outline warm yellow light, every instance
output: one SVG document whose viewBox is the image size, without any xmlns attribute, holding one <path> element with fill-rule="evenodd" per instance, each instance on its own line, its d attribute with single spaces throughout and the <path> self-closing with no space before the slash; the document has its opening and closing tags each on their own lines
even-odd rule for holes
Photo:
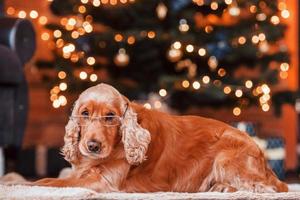
<svg viewBox="0 0 300 200">
<path fill-rule="evenodd" d="M 144 106 L 146 109 L 151 109 L 152 108 L 151 104 L 147 103 L 145 103 Z"/>
<path fill-rule="evenodd" d="M 68 23 L 70 26 L 75 26 L 77 21 L 76 20 L 75 18 L 69 18 Z"/>
<path fill-rule="evenodd" d="M 68 19 L 65 17 L 63 17 L 60 21 L 61 25 L 66 26 L 68 22 Z"/>
<path fill-rule="evenodd" d="M 201 86 L 199 82 L 198 81 L 194 81 L 192 85 L 194 89 L 198 90 L 198 88 L 199 90 Z"/>
<path fill-rule="evenodd" d="M 281 12 L 281 16 L 286 19 L 289 18 L 290 14 L 288 10 L 284 9 L 286 10 L 282 10 Z"/>
<path fill-rule="evenodd" d="M 286 9 L 286 4 L 283 2 L 279 2 L 278 5 L 278 9 L 281 10 L 281 11 Z"/>
<path fill-rule="evenodd" d="M 63 47 L 63 53 L 70 53 L 74 51 L 75 51 L 75 45 L 70 43 L 68 44 L 67 45 Z"/>
<path fill-rule="evenodd" d="M 210 68 L 214 70 L 215 69 L 216 69 L 218 65 L 218 61 L 216 57 L 214 56 L 210 56 L 208 60 L 208 64 Z"/>
<path fill-rule="evenodd" d="M 226 86 L 226 88 L 225 86 L 223 90 L 225 94 L 228 94 L 232 91 L 230 87 L 228 86 Z"/>
<path fill-rule="evenodd" d="M 225 0 L 225 3 L 228 5 L 232 4 L 232 0 Z"/>
<path fill-rule="evenodd" d="M 161 108 L 162 104 L 161 102 L 157 100 L 157 101 L 154 102 L 154 107 L 157 109 Z"/>
<path fill-rule="evenodd" d="M 204 76 L 202 79 L 203 83 L 208 84 L 210 81 L 210 77 L 208 76 Z"/>
<path fill-rule="evenodd" d="M 9 15 L 14 15 L 15 13 L 15 9 L 14 8 L 10 6 L 10 7 L 7 8 L 6 13 Z"/>
<path fill-rule="evenodd" d="M 279 24 L 280 22 L 280 20 L 278 16 L 272 16 L 270 20 L 272 24 L 273 23 L 275 25 Z"/>
<path fill-rule="evenodd" d="M 123 40 L 123 36 L 120 34 L 116 34 L 114 38 L 116 40 L 114 41 L 121 42 Z"/>
<path fill-rule="evenodd" d="M 263 84 L 261 87 L 263 93 L 265 94 L 269 94 L 270 93 L 270 89 L 268 85 L 267 84 Z"/>
<path fill-rule="evenodd" d="M 173 47 L 176 49 L 180 49 L 182 45 L 181 44 L 179 41 L 175 41 L 177 42 L 174 42 Z"/>
<path fill-rule="evenodd" d="M 240 36 L 238 39 L 238 43 L 241 44 L 241 45 L 246 43 L 246 38 L 244 36 Z"/>
<path fill-rule="evenodd" d="M 243 93 L 244 92 L 240 89 L 237 89 L 235 92 L 235 96 L 239 98 L 242 97 Z"/>
<path fill-rule="evenodd" d="M 218 75 L 221 77 L 224 77 L 226 74 L 226 70 L 222 68 L 221 67 L 218 71 Z"/>
<path fill-rule="evenodd" d="M 50 99 L 52 102 L 58 98 L 57 94 L 52 94 L 50 97 Z"/>
<path fill-rule="evenodd" d="M 265 13 L 260 13 L 256 15 L 256 18 L 258 21 L 262 21 L 266 20 L 267 17 Z"/>
<path fill-rule="evenodd" d="M 101 0 L 102 5 L 103 4 L 106 4 L 110 1 L 106 0 Z"/>
<path fill-rule="evenodd" d="M 182 87 L 187 88 L 191 85 L 190 84 L 188 80 L 184 80 L 183 82 L 182 80 Z"/>
<path fill-rule="evenodd" d="M 42 25 L 45 25 L 48 21 L 47 17 L 43 16 L 39 17 L 39 18 L 38 22 Z"/>
<path fill-rule="evenodd" d="M 66 72 L 62 71 L 61 70 L 58 74 L 59 79 L 65 79 L 66 77 Z"/>
<path fill-rule="evenodd" d="M 64 82 L 63 82 L 59 84 L 59 87 L 61 91 L 65 91 L 67 88 L 67 84 Z"/>
<path fill-rule="evenodd" d="M 149 31 L 147 35 L 149 37 L 147 38 L 153 39 L 155 36 L 156 35 L 154 31 Z"/>
<path fill-rule="evenodd" d="M 259 41 L 259 37 L 256 35 L 255 34 L 252 38 L 252 42 L 254 43 L 258 43 Z"/>
<path fill-rule="evenodd" d="M 79 75 L 80 79 L 85 80 L 87 77 L 87 73 L 83 71 L 81 71 Z"/>
<path fill-rule="evenodd" d="M 79 32 L 77 31 L 72 31 L 71 36 L 73 39 L 77 39 L 79 36 Z"/>
<path fill-rule="evenodd" d="M 127 0 L 120 0 L 120 2 L 124 4 L 127 3 Z"/>
<path fill-rule="evenodd" d="M 45 41 L 48 40 L 49 40 L 50 36 L 49 33 L 46 32 L 42 33 L 41 38 L 41 39 Z"/>
<path fill-rule="evenodd" d="M 21 18 L 25 18 L 27 14 L 25 11 L 21 10 L 20 12 L 19 10 L 18 17 Z"/>
<path fill-rule="evenodd" d="M 164 89 L 160 89 L 159 91 L 159 95 L 163 97 L 165 97 L 167 95 L 167 91 Z"/>
<path fill-rule="evenodd" d="M 53 32 L 53 36 L 56 38 L 58 38 L 62 36 L 62 32 L 60 30 L 56 30 Z"/>
<path fill-rule="evenodd" d="M 71 61 L 75 63 L 79 60 L 79 56 L 76 54 L 72 54 L 70 60 L 71 58 Z"/>
<path fill-rule="evenodd" d="M 129 36 L 127 40 L 127 43 L 130 44 L 130 45 L 135 43 L 135 39 L 134 36 Z"/>
<path fill-rule="evenodd" d="M 264 41 L 266 38 L 265 34 L 264 33 L 260 33 L 258 36 L 260 41 Z"/>
<path fill-rule="evenodd" d="M 63 39 L 58 39 L 56 42 L 56 47 L 58 48 L 62 48 L 64 44 L 64 43 Z"/>
<path fill-rule="evenodd" d="M 247 80 L 245 83 L 246 88 L 250 89 L 251 88 L 253 87 L 253 82 L 251 80 Z"/>
<path fill-rule="evenodd" d="M 78 8 L 79 13 L 83 13 L 82 14 L 86 12 L 86 7 L 82 5 L 78 7 Z"/>
<path fill-rule="evenodd" d="M 182 32 L 187 32 L 189 29 L 189 25 L 185 23 L 184 24 L 180 24 L 179 26 L 179 30 Z"/>
<path fill-rule="evenodd" d="M 239 116 L 241 113 L 241 109 L 239 107 L 235 107 L 233 110 L 233 114 L 236 116 Z"/>
<path fill-rule="evenodd" d="M 94 65 L 96 61 L 94 57 L 88 57 L 87 60 L 88 65 Z"/>
<path fill-rule="evenodd" d="M 252 13 L 256 13 L 257 11 L 257 7 L 255 5 L 251 5 L 253 6 L 250 6 L 250 12 Z"/>
<path fill-rule="evenodd" d="M 198 54 L 201 56 L 205 56 L 206 54 L 206 50 L 204 48 L 200 48 L 198 51 Z"/>
<path fill-rule="evenodd" d="M 31 18 L 36 19 L 38 16 L 38 12 L 35 10 L 30 11 L 30 14 L 29 14 Z"/>
<path fill-rule="evenodd" d="M 93 0 L 93 6 L 98 7 L 102 4 L 101 3 L 100 0 Z"/>
<path fill-rule="evenodd" d="M 288 77 L 288 72 L 282 71 L 280 71 L 280 75 L 279 73 L 281 79 L 287 79 Z"/>
<path fill-rule="evenodd" d="M 213 27 L 210 25 L 209 25 L 205 27 L 205 32 L 208 33 L 212 32 L 213 31 Z"/>
<path fill-rule="evenodd" d="M 218 3 L 216 2 L 212 2 L 210 5 L 211 9 L 213 10 L 217 10 L 218 8 Z"/>
<path fill-rule="evenodd" d="M 88 2 L 88 0 L 82 0 L 80 1 L 84 4 L 87 4 Z"/>
<path fill-rule="evenodd" d="M 65 96 L 61 95 L 60 95 L 58 99 L 59 102 L 61 106 L 65 106 L 67 104 L 67 100 Z"/>
<path fill-rule="evenodd" d="M 265 112 L 269 111 L 270 107 L 268 104 L 263 104 L 262 106 L 262 110 Z"/>
<path fill-rule="evenodd" d="M 110 4 L 112 5 L 116 5 L 117 4 L 117 0 L 110 0 Z"/>
<path fill-rule="evenodd" d="M 194 51 L 194 46 L 190 44 L 186 46 L 186 51 L 190 53 Z"/>
<path fill-rule="evenodd" d="M 96 74 L 91 74 L 90 76 L 90 80 L 93 82 L 97 81 L 98 77 Z"/>
<path fill-rule="evenodd" d="M 289 69 L 289 64 L 287 63 L 281 63 L 280 67 L 281 71 L 288 71 Z"/>
<path fill-rule="evenodd" d="M 88 24 L 84 26 L 84 30 L 88 33 L 91 33 L 93 30 L 93 28 L 91 24 Z"/>
<path fill-rule="evenodd" d="M 60 106 L 60 101 L 57 99 L 53 101 L 52 106 L 55 108 L 59 108 Z"/>
</svg>

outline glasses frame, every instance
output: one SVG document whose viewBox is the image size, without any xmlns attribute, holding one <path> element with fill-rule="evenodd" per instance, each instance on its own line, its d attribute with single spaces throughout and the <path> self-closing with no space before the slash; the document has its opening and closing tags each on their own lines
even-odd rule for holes
<svg viewBox="0 0 300 200">
<path fill-rule="evenodd" d="M 78 122 L 78 121 L 82 119 L 83 120 L 84 120 L 88 119 L 90 122 L 91 123 L 95 120 L 97 120 L 101 124 L 106 127 L 111 127 L 120 125 L 125 117 L 126 113 L 128 109 L 128 104 L 127 102 L 125 110 L 122 116 L 121 117 L 119 116 L 113 115 L 115 116 L 99 116 L 93 117 L 89 116 L 77 115 L 73 115 L 69 116 L 69 119 L 72 120 L 76 120 L 77 124 Z M 107 118 L 105 117 L 110 117 L 111 119 L 111 117 L 115 118 L 119 120 L 119 123 L 112 125 L 107 125 L 102 123 L 101 119 Z M 81 126 L 83 125 L 79 125 L 79 124 L 77 125 Z M 87 125 L 83 127 L 89 126 Z"/>
</svg>

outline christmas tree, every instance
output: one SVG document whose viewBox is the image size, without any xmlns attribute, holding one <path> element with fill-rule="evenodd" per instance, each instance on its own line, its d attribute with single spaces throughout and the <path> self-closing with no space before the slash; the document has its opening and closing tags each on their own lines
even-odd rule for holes
<svg viewBox="0 0 300 200">
<path fill-rule="evenodd" d="M 290 101 L 295 97 L 288 91 L 280 91 L 275 93 L 272 89 L 283 79 L 288 78 L 289 62 L 289 55 L 284 39 L 286 27 L 283 21 L 290 16 L 284 1 L 268 0 L 168 0 L 164 1 L 160 0 L 54 0 L 51 4 L 51 9 L 54 14 L 61 17 L 60 24 L 47 24 L 47 28 L 52 29 L 55 46 L 53 51 L 55 58 L 53 62 L 39 61 L 38 66 L 43 67 L 47 66 L 57 69 L 57 75 L 55 79 L 44 79 L 51 82 L 51 99 L 53 106 L 57 108 L 66 104 L 65 92 L 80 91 L 99 82 L 105 82 L 110 83 L 131 99 L 149 100 L 149 94 L 157 93 L 161 99 L 153 105 L 146 102 L 145 106 L 159 108 L 162 101 L 175 108 L 182 111 L 191 106 L 223 106 L 232 107 L 234 115 L 239 116 L 242 109 L 251 105 L 257 105 L 264 111 L 269 111 L 271 105 L 278 105 L 285 101 Z"/>
</svg>

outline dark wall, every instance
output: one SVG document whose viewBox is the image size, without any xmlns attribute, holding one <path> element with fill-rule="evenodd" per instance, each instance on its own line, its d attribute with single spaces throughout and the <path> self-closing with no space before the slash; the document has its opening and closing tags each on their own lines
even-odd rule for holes
<svg viewBox="0 0 300 200">
<path fill-rule="evenodd" d="M 4 0 L 0 0 L 0 16 L 4 16 Z"/>
</svg>

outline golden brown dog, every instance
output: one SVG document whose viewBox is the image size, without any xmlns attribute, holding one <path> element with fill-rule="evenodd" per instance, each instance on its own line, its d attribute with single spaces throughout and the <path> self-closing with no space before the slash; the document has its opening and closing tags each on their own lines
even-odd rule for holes
<svg viewBox="0 0 300 200">
<path fill-rule="evenodd" d="M 140 105 L 131 102 L 123 96 L 114 88 L 105 84 L 100 84 L 84 91 L 76 102 L 70 119 L 66 127 L 65 144 L 62 150 L 66 160 L 71 163 L 73 170 L 69 177 L 62 179 L 48 178 L 37 181 L 35 185 L 70 187 L 81 186 L 101 192 L 119 191 L 130 192 L 146 192 L 165 191 L 188 192 L 201 192 L 210 191 L 231 192 L 239 190 L 258 192 L 287 192 L 287 185 L 279 180 L 267 165 L 263 153 L 247 134 L 219 121 L 195 116 L 174 116 L 154 110 L 149 110 Z"/>
</svg>

